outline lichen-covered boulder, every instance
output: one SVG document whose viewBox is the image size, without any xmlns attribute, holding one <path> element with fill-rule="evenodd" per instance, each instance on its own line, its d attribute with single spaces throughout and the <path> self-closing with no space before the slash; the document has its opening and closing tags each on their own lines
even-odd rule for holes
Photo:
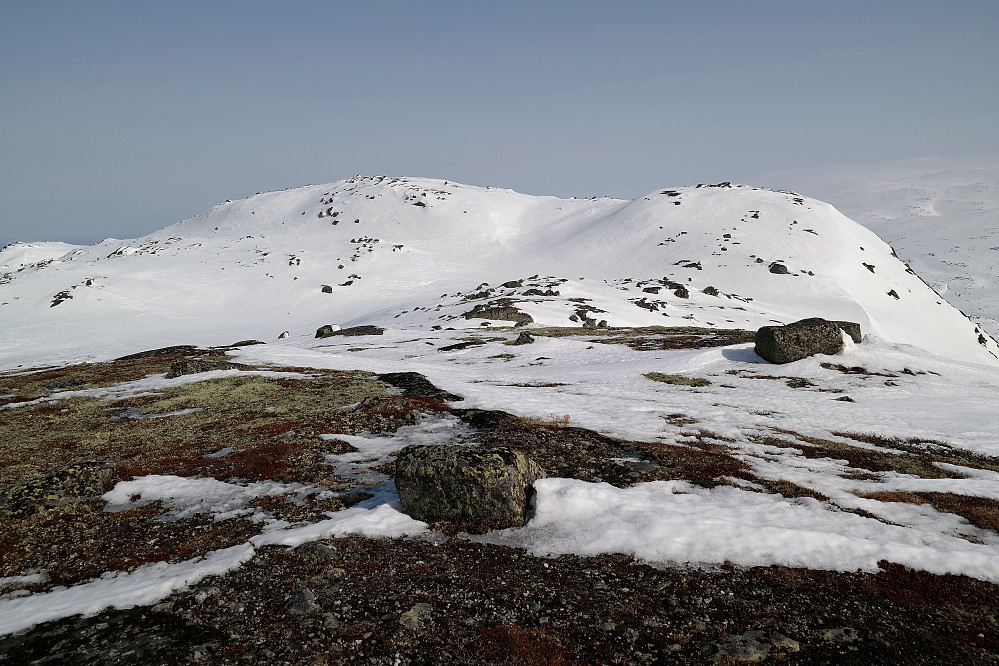
<svg viewBox="0 0 999 666">
<path fill-rule="evenodd" d="M 764 326 L 757 330 L 755 348 L 757 354 L 771 363 L 790 363 L 817 354 L 836 354 L 844 348 L 842 331 L 846 331 L 856 343 L 861 341 L 860 325 L 854 322 L 830 321 L 820 318 L 810 318 L 782 326 Z"/>
<path fill-rule="evenodd" d="M 56 506 L 97 499 L 113 485 L 113 467 L 110 462 L 101 460 L 87 460 L 46 474 L 0 491 L 0 519 L 22 518 Z"/>
<path fill-rule="evenodd" d="M 169 379 L 192 374 L 218 370 L 250 370 L 249 366 L 229 361 L 224 357 L 212 356 L 198 358 L 189 358 L 179 359 L 171 363 L 169 370 L 166 374 L 166 378 Z"/>
<path fill-rule="evenodd" d="M 406 446 L 397 458 L 395 481 L 404 512 L 416 519 L 432 523 L 443 521 L 460 524 L 466 531 L 481 532 L 486 530 L 520 526 L 526 523 L 532 483 L 546 475 L 537 464 L 521 452 L 508 448 L 486 448 L 446 445 L 418 446 Z"/>
</svg>

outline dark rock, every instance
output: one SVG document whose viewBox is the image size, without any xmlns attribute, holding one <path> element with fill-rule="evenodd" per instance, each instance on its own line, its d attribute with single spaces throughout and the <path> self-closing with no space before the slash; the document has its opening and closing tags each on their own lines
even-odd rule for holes
<svg viewBox="0 0 999 666">
<path fill-rule="evenodd" d="M 42 476 L 3 490 L 0 494 L 0 519 L 22 518 L 56 506 L 97 499 L 113 486 L 113 465 L 107 461 L 95 460 L 87 460 L 71 466 L 56 470 Z"/>
<path fill-rule="evenodd" d="M 198 350 L 195 346 L 187 345 L 179 345 L 144 351 L 124 356 L 114 359 L 116 361 L 120 361 L 135 360 L 151 358 L 158 358 L 168 356 L 189 355 L 197 352 Z"/>
<path fill-rule="evenodd" d="M 518 326 L 525 325 L 534 321 L 530 315 L 521 311 L 513 305 L 509 299 L 500 299 L 500 300 L 484 304 L 476 305 L 471 311 L 467 312 L 462 315 L 465 319 L 471 319 L 475 318 L 491 320 L 512 321 Z"/>
<path fill-rule="evenodd" d="M 776 262 L 772 262 L 769 267 L 769 272 L 773 274 L 789 274 L 789 270 L 784 264 Z"/>
<path fill-rule="evenodd" d="M 708 286 L 703 289 L 702 292 L 703 293 L 710 296 L 718 296 L 719 294 L 718 289 L 712 286 Z"/>
<path fill-rule="evenodd" d="M 165 377 L 169 379 L 187 375 L 219 370 L 251 370 L 250 366 L 229 361 L 222 357 L 214 357 L 213 356 L 198 358 L 186 358 L 173 361 Z"/>
<path fill-rule="evenodd" d="M 422 375 L 415 372 L 399 372 L 395 373 L 387 373 L 376 376 L 378 380 L 402 390 L 404 397 L 427 397 L 445 402 L 462 401 L 462 397 L 443 390 L 437 387 Z"/>
<path fill-rule="evenodd" d="M 266 344 L 262 341 L 252 339 L 247 339 L 233 343 L 228 347 L 239 347 Z"/>
<path fill-rule="evenodd" d="M 860 336 L 860 327 L 857 323 L 829 321 L 819 318 L 810 318 L 782 326 L 765 326 L 760 328 L 756 335 L 755 352 L 764 359 L 773 363 L 787 363 L 799 360 L 815 354 L 836 354 L 844 348 L 841 327 L 856 341 Z"/>
<path fill-rule="evenodd" d="M 657 294 L 661 291 L 661 287 L 657 286 L 654 287 L 646 287 L 641 290 L 645 293 Z"/>
<path fill-rule="evenodd" d="M 674 290 L 673 294 L 679 298 L 685 299 L 689 298 L 689 292 L 687 288 L 682 285 Z"/>
<path fill-rule="evenodd" d="M 308 588 L 303 588 L 294 594 L 285 605 L 285 611 L 291 614 L 307 614 L 314 613 L 320 610 L 320 606 L 316 602 L 315 594 Z"/>
<path fill-rule="evenodd" d="M 444 521 L 462 524 L 467 530 L 474 531 L 520 526 L 526 522 L 531 488 L 534 481 L 545 476 L 540 467 L 523 453 L 506 447 L 485 448 L 443 445 L 421 446 L 409 445 L 402 450 L 396 461 L 395 484 L 399 494 L 403 511 L 414 518 L 428 522 Z"/>
<path fill-rule="evenodd" d="M 44 384 L 45 388 L 51 391 L 62 391 L 75 389 L 84 386 L 89 385 L 91 382 L 78 377 L 70 377 L 51 381 Z"/>
<path fill-rule="evenodd" d="M 375 335 L 382 335 L 385 329 L 377 326 L 369 325 L 364 325 L 335 330 L 332 325 L 327 324 L 318 329 L 315 336 L 317 338 L 324 338 L 336 336 L 352 336 Z"/>
<path fill-rule="evenodd" d="M 862 335 L 860 323 L 845 321 L 834 321 L 832 322 L 849 335 L 854 342 L 858 344 L 862 342 Z"/>
<path fill-rule="evenodd" d="M 472 341 L 467 341 L 444 346 L 437 349 L 437 351 L 441 352 L 456 351 L 466 349 L 472 347 L 485 345 L 485 341 L 471 340 Z"/>
<path fill-rule="evenodd" d="M 331 285 L 322 285 L 321 289 L 322 293 L 332 293 L 333 290 Z"/>
<path fill-rule="evenodd" d="M 289 337 L 290 333 L 289 331 L 283 331 L 280 335 L 279 333 L 278 339 L 284 339 L 288 337 Z"/>
<path fill-rule="evenodd" d="M 523 286 L 523 280 L 517 280 L 515 281 L 509 281 L 502 284 L 501 286 L 505 288 L 518 288 Z"/>
<path fill-rule="evenodd" d="M 512 345 L 518 345 L 531 344 L 535 342 L 535 338 L 525 331 L 521 332 L 517 339 L 510 343 Z"/>
</svg>

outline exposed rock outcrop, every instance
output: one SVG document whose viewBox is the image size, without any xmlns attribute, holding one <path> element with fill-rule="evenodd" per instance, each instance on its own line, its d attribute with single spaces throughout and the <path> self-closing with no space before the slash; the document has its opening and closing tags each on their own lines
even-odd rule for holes
<svg viewBox="0 0 999 666">
<path fill-rule="evenodd" d="M 512 321 L 516 326 L 520 326 L 533 323 L 534 319 L 528 314 L 521 311 L 515 307 L 510 299 L 499 299 L 499 300 L 477 305 L 471 311 L 467 312 L 462 315 L 465 319 L 481 319 L 507 321 Z"/>
<path fill-rule="evenodd" d="M 250 370 L 250 366 L 229 361 L 225 357 L 210 356 L 198 358 L 187 358 L 179 359 L 171 363 L 170 367 L 165 376 L 168 379 L 194 374 L 211 371 L 222 370 Z"/>
<path fill-rule="evenodd" d="M 332 325 L 328 324 L 318 328 L 315 338 L 324 338 L 336 336 L 382 335 L 385 329 L 374 325 L 363 325 L 341 329 Z"/>
</svg>

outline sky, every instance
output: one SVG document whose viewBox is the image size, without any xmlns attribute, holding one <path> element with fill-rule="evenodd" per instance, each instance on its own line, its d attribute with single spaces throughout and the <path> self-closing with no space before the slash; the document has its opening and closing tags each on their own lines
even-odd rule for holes
<svg viewBox="0 0 999 666">
<path fill-rule="evenodd" d="M 433 177 L 547 195 L 637 197 L 656 188 L 729 180 L 752 183 L 759 174 L 840 164 L 941 157 L 957 158 L 999 152 L 999 39 L 999 4 L 993 0 L 789 2 L 782 1 L 626 2 L 334 2 L 193 2 L 145 3 L 5 0 L 0 12 L 0 246 L 19 240 L 58 240 L 75 243 L 137 237 L 205 210 L 216 203 L 265 191 L 333 181 L 357 174 Z"/>
</svg>

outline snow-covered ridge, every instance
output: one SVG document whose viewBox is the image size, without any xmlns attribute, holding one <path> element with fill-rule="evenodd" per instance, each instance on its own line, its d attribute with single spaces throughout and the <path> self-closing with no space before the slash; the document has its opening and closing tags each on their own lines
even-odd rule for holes
<svg viewBox="0 0 999 666">
<path fill-rule="evenodd" d="M 880 165 L 852 165 L 774 174 L 765 177 L 769 182 L 784 183 L 832 203 L 852 219 L 872 230 L 892 245 L 903 260 L 910 264 L 917 273 L 993 337 L 999 335 L 999 284 L 997 268 L 999 252 L 999 168 L 996 156 L 971 160 L 926 159 Z"/>
<path fill-rule="evenodd" d="M 636 200 L 539 198 L 506 190 L 419 178 L 357 177 L 337 182 L 263 194 L 220 204 L 204 213 L 141 238 L 47 252 L 43 261 L 15 265 L 5 249 L 0 301 L 0 365 L 76 357 L 81 330 L 93 339 L 91 357 L 109 357 L 140 347 L 181 343 L 215 344 L 252 337 L 273 341 L 282 331 L 309 337 L 320 324 L 377 324 L 391 328 L 480 327 L 485 321 L 462 315 L 501 299 L 543 325 L 578 326 L 587 318 L 614 326 L 684 325 L 750 328 L 812 316 L 858 321 L 865 333 L 969 362 L 999 364 L 997 343 L 926 285 L 877 236 L 824 203 L 797 194 L 729 184 L 658 190 Z"/>
</svg>

